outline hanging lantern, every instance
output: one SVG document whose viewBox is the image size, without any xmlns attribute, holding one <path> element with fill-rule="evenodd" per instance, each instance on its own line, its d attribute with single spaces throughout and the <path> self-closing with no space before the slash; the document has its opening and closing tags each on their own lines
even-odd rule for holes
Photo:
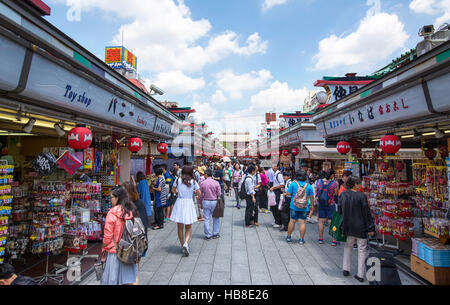
<svg viewBox="0 0 450 305">
<path fill-rule="evenodd" d="M 436 150 L 430 148 L 425 151 L 425 155 L 429 160 L 433 160 L 437 155 L 437 154 Z"/>
<path fill-rule="evenodd" d="M 349 143 L 345 141 L 342 141 L 337 144 L 337 149 L 340 154 L 345 155 L 349 153 L 351 149 L 350 143 Z"/>
<path fill-rule="evenodd" d="M 380 151 L 376 149 L 375 150 L 372 155 L 372 156 L 374 159 L 378 159 L 380 156 Z"/>
<path fill-rule="evenodd" d="M 286 149 L 282 151 L 282 153 L 284 156 L 288 156 L 290 154 L 289 150 Z"/>
<path fill-rule="evenodd" d="M 298 148 L 293 148 L 291 152 L 293 156 L 296 156 L 300 154 L 298 153 L 300 153 Z"/>
<path fill-rule="evenodd" d="M 440 145 L 438 149 L 440 154 L 443 159 L 444 157 L 444 159 L 448 157 L 448 153 L 449 154 L 447 145 Z"/>
<path fill-rule="evenodd" d="M 387 171 L 389 167 L 388 163 L 384 162 L 383 161 L 380 165 L 380 167 L 381 171 L 385 172 Z"/>
<path fill-rule="evenodd" d="M 142 144 L 142 140 L 139 138 L 130 138 L 128 141 L 128 150 L 129 148 L 130 152 L 135 153 L 139 152 L 142 148 L 143 142 Z"/>
<path fill-rule="evenodd" d="M 403 170 L 405 167 L 404 163 L 399 161 L 399 162 L 396 163 L 396 168 L 399 172 L 403 171 Z"/>
<path fill-rule="evenodd" d="M 72 129 L 71 129 L 68 134 L 68 144 L 70 148 L 77 150 L 82 150 L 87 149 L 91 145 L 93 138 L 92 132 L 87 128 L 83 127 L 76 127 Z"/>
<path fill-rule="evenodd" d="M 383 152 L 387 154 L 394 154 L 398 152 L 400 150 L 401 146 L 401 141 L 399 137 L 391 134 L 390 135 L 386 135 L 381 138 L 380 142 L 380 146 Z"/>
<path fill-rule="evenodd" d="M 167 143 L 161 143 L 157 145 L 157 149 L 160 154 L 166 154 L 168 151 L 168 147 Z"/>
</svg>

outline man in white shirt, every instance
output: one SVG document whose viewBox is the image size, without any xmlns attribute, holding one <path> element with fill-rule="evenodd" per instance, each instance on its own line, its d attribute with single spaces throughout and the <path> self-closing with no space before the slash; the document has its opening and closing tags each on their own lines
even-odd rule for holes
<svg viewBox="0 0 450 305">
<path fill-rule="evenodd" d="M 281 213 L 278 208 L 282 192 L 282 190 L 284 187 L 285 181 L 284 183 L 283 175 L 279 169 L 278 170 L 278 165 L 275 165 L 272 167 L 274 172 L 274 177 L 273 186 L 269 190 L 275 193 L 276 203 L 276 205 L 271 207 L 270 209 L 273 215 L 275 221 L 273 225 L 274 228 L 281 228 L 282 221 L 281 218 Z"/>
<path fill-rule="evenodd" d="M 248 170 L 248 174 L 244 176 L 244 180 L 242 183 L 241 187 L 245 187 L 247 195 L 246 200 L 245 221 L 245 225 L 250 228 L 254 226 L 251 223 L 254 213 L 256 217 L 255 223 L 257 223 L 258 212 L 257 209 L 255 194 L 254 176 L 256 171 L 255 165 L 250 165 Z"/>
</svg>

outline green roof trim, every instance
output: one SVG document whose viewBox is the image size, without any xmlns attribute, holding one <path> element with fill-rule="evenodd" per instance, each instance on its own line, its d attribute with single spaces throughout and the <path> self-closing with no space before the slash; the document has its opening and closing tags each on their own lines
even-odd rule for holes
<svg viewBox="0 0 450 305">
<path fill-rule="evenodd" d="M 80 54 L 75 51 L 73 53 L 73 58 L 75 59 L 90 69 L 91 69 L 91 62 Z"/>
<path fill-rule="evenodd" d="M 368 90 L 367 90 L 363 92 L 360 94 L 360 98 L 363 98 L 370 95 L 371 93 L 371 89 L 370 89 Z"/>
<path fill-rule="evenodd" d="M 137 98 L 141 99 L 142 97 L 138 92 L 134 92 L 134 94 Z"/>
<path fill-rule="evenodd" d="M 436 56 L 436 62 L 438 63 L 443 61 L 449 58 L 450 58 L 450 49 L 449 49 L 445 51 Z"/>
</svg>

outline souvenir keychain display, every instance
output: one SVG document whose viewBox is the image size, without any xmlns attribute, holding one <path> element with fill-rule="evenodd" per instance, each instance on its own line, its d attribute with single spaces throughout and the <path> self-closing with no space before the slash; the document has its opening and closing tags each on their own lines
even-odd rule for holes
<svg viewBox="0 0 450 305">
<path fill-rule="evenodd" d="M 410 196 L 414 195 L 414 188 L 413 184 L 404 182 L 399 182 L 394 179 L 389 178 L 392 174 L 376 172 L 371 176 L 364 177 L 364 184 L 369 193 L 369 205 L 377 227 L 378 233 L 382 235 L 383 245 L 399 249 L 398 240 L 404 240 L 414 236 L 414 223 L 413 219 L 414 215 L 413 209 L 415 204 L 413 200 L 410 200 Z M 385 235 L 391 235 L 398 241 L 396 246 L 386 244 L 385 239 Z"/>
<path fill-rule="evenodd" d="M 26 252 L 29 241 L 31 222 L 33 218 L 33 213 L 31 209 L 31 205 L 29 199 L 29 195 L 28 186 L 25 184 L 19 187 L 13 187 L 12 190 L 13 200 L 9 231 L 9 239 L 6 248 L 8 256 L 11 261 L 16 260 L 21 261 L 26 265 L 26 260 L 22 257 Z"/>
<path fill-rule="evenodd" d="M 39 254 L 51 252 L 58 253 L 63 245 L 64 221 L 64 210 L 68 195 L 65 183 L 57 182 L 37 181 L 39 182 L 35 182 L 35 190 L 33 206 L 33 221 L 31 229 L 31 234 L 30 238 L 32 243 L 31 248 L 31 252 L 34 254 Z"/>
<path fill-rule="evenodd" d="M 6 253 L 6 248 L 8 241 L 8 230 L 9 220 L 12 210 L 11 204 L 13 200 L 11 183 L 13 182 L 14 165 L 8 165 L 8 162 L 5 160 L 0 160 L 0 264 L 4 262 L 4 258 Z"/>
</svg>

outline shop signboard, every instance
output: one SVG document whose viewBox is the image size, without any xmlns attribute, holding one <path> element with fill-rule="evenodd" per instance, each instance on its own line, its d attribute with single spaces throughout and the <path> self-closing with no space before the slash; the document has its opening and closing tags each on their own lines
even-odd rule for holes
<svg viewBox="0 0 450 305">
<path fill-rule="evenodd" d="M 74 114 L 84 114 L 95 118 L 106 123 L 113 122 L 117 122 L 128 127 L 145 132 L 150 132 L 154 131 L 159 134 L 166 135 L 170 135 L 170 124 L 162 120 L 158 119 L 158 124 L 155 125 L 156 116 L 143 108 L 118 97 L 110 92 L 99 87 L 37 54 L 34 55 L 26 88 L 23 94 L 28 97 L 55 105 L 73 111 Z M 0 76 L 0 86 L 2 77 Z"/>
<path fill-rule="evenodd" d="M 432 102 L 434 109 L 438 112 L 445 112 L 450 110 L 450 104 L 449 100 L 450 92 L 450 73 L 447 74 L 428 81 L 428 86 Z"/>
<path fill-rule="evenodd" d="M 0 90 L 14 90 L 18 85 L 26 50 L 23 46 L 15 43 L 3 36 L 0 36 L 0 53 L 2 57 L 2 63 L 0 66 Z"/>
<path fill-rule="evenodd" d="M 172 124 L 169 123 L 157 117 L 155 127 L 153 131 L 155 133 L 163 135 L 169 137 L 175 137 L 175 135 L 172 131 Z"/>
<path fill-rule="evenodd" d="M 331 104 L 342 99 L 351 94 L 357 91 L 362 87 L 366 85 L 358 85 L 350 84 L 348 85 L 327 85 L 331 93 L 330 100 L 326 103 Z"/>
<path fill-rule="evenodd" d="M 115 47 L 106 47 L 105 52 L 105 61 L 111 68 L 116 69 L 122 69 L 136 71 L 137 69 L 137 59 L 135 55 L 127 49 L 121 46 L 117 46 Z"/>
<path fill-rule="evenodd" d="M 328 135 L 329 136 L 342 134 L 370 128 L 381 124 L 386 125 L 430 114 L 428 110 L 426 101 L 421 86 L 418 85 L 401 92 L 379 100 L 340 115 L 331 118 L 322 123 L 317 123 L 317 129 L 322 136 Z"/>
</svg>

